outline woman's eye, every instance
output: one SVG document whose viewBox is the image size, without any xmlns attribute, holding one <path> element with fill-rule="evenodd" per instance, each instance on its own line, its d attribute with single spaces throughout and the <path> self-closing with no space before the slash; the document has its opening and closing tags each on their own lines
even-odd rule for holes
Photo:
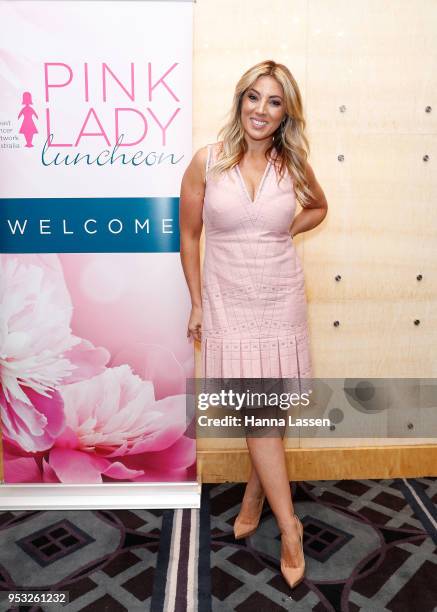
<svg viewBox="0 0 437 612">
<path fill-rule="evenodd" d="M 251 100 L 255 100 L 257 99 L 255 95 L 253 94 L 248 94 L 248 98 Z M 280 106 L 281 104 L 281 102 L 277 100 L 275 100 L 271 103 L 275 106 Z"/>
</svg>

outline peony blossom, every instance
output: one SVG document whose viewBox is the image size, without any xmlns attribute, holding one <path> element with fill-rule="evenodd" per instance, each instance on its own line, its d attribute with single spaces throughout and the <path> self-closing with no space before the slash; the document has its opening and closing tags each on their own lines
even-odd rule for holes
<svg viewBox="0 0 437 612">
<path fill-rule="evenodd" d="M 90 379 L 60 387 L 60 395 L 63 401 L 66 426 L 42 462 L 34 459 L 24 461 L 20 456 L 9 456 L 7 479 L 13 478 L 12 469 L 21 479 L 27 474 L 35 480 L 35 473 L 41 474 L 38 480 L 48 482 L 79 483 L 101 483 L 103 476 L 120 480 L 179 480 L 186 477 L 187 470 L 195 461 L 195 440 L 186 438 L 184 434 L 187 427 L 186 418 L 185 395 L 172 396 L 156 401 L 152 383 L 143 380 L 132 372 L 129 366 L 124 365 L 114 368 L 108 368 L 101 374 Z"/>
<path fill-rule="evenodd" d="M 104 348 L 97 349 L 88 342 L 73 335 L 70 326 L 72 306 L 59 263 L 56 256 L 1 255 L 0 260 L 0 405 L 4 437 L 29 452 L 37 452 L 49 448 L 64 425 L 62 402 L 55 391 L 61 385 L 100 372 L 108 361 L 109 353 Z"/>
</svg>

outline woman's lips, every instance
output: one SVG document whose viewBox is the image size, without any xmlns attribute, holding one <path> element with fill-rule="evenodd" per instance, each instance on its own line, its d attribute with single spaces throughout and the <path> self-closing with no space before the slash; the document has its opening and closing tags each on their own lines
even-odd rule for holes
<svg viewBox="0 0 437 612">
<path fill-rule="evenodd" d="M 267 124 L 267 122 L 262 121 L 251 118 L 251 122 L 254 128 L 259 130 L 264 128 Z"/>
</svg>

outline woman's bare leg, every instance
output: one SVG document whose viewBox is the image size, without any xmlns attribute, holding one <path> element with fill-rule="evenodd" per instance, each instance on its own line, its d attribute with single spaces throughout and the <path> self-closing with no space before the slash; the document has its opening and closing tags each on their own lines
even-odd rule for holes
<svg viewBox="0 0 437 612">
<path fill-rule="evenodd" d="M 264 495 L 264 492 L 260 481 L 256 471 L 252 463 L 251 464 L 251 472 L 246 486 L 239 513 L 239 519 L 244 523 L 250 523 L 257 521 L 259 514 L 259 504 Z"/>
<path fill-rule="evenodd" d="M 282 535 L 282 554 L 286 565 L 293 566 L 293 559 L 297 558 L 300 549 L 299 536 L 295 522 L 292 517 L 294 512 L 285 458 L 285 452 L 282 437 L 247 437 L 246 439 L 253 466 L 262 487 L 277 521 L 279 529 Z"/>
<path fill-rule="evenodd" d="M 241 506 L 240 515 L 250 521 L 255 520 L 259 506 L 259 501 L 265 494 L 260 478 L 254 465 L 250 453 L 249 455 L 249 459 L 251 466 L 250 474 L 246 486 L 244 495 Z M 283 415 L 278 415 L 276 406 L 272 406 L 269 411 L 273 411 L 271 416 L 274 417 L 282 416 Z M 283 438 L 285 430 L 278 430 Z M 266 408 L 264 410 L 263 415 L 268 416 Z M 252 427 L 247 427 L 248 431 L 253 431 Z"/>
</svg>

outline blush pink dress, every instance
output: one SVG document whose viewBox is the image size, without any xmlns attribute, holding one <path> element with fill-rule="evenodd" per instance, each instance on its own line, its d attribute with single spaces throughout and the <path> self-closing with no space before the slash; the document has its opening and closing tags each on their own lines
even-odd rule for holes
<svg viewBox="0 0 437 612">
<path fill-rule="evenodd" d="M 202 279 L 202 306 L 203 312 L 201 350 L 202 378 L 307 378 L 312 376 L 307 319 L 307 308 L 303 271 L 299 257 L 289 233 L 296 209 L 296 203 L 292 178 L 288 171 L 279 184 L 274 159 L 268 162 L 254 200 L 251 199 L 238 166 L 225 173 L 206 176 L 203 216 L 205 235 L 205 250 Z M 219 143 L 208 146 L 207 171 L 216 159 Z"/>
</svg>

